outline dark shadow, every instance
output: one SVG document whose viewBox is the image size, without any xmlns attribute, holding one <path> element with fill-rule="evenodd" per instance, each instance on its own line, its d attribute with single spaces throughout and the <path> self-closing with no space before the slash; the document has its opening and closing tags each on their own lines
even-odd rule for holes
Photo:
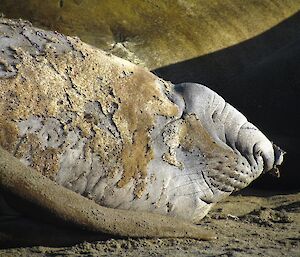
<svg viewBox="0 0 300 257">
<path fill-rule="evenodd" d="M 22 216 L 18 217 L 0 217 L 0 227 L 1 231 L 0 236 L 0 249 L 35 246 L 58 247 L 63 247 L 72 246 L 76 244 L 84 242 L 105 241 L 111 239 L 112 237 L 103 234 L 87 231 L 81 229 L 68 227 L 62 227 L 55 224 L 44 222 L 39 221 L 26 216 Z"/>
<path fill-rule="evenodd" d="M 71 246 L 82 242 L 105 241 L 113 238 L 117 239 L 121 237 L 111 235 L 103 233 L 90 231 L 82 228 L 75 223 L 67 222 L 50 211 L 45 209 L 37 204 L 21 198 L 7 191 L 0 189 L 0 249 L 12 248 L 30 246 L 66 247 L 67 246 Z"/>
<path fill-rule="evenodd" d="M 282 177 L 278 180 L 266 174 L 253 185 L 272 188 L 300 189 L 300 172 L 298 166 L 298 159 L 300 159 L 300 139 L 299 135 L 300 109 L 300 11 L 269 30 L 255 37 L 236 45 L 202 56 L 157 69 L 152 71 L 159 76 L 174 83 L 187 82 L 197 82 L 208 86 L 217 92 L 229 102 L 247 116 L 249 120 L 260 128 L 272 140 L 287 152 L 284 164 L 281 169 Z"/>
</svg>

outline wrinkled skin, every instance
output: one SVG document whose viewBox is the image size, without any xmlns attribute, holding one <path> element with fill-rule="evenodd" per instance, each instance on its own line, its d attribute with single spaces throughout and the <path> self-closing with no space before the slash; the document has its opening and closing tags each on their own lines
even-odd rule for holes
<svg viewBox="0 0 300 257">
<path fill-rule="evenodd" d="M 166 212 L 188 219 L 195 223 L 199 222 L 205 215 L 213 204 L 232 193 L 247 186 L 262 173 L 272 170 L 277 170 L 276 166 L 281 164 L 284 152 L 266 138 L 264 134 L 252 124 L 238 111 L 213 91 L 202 85 L 191 83 L 185 83 L 174 86 L 170 97 L 180 108 L 181 118 L 166 122 L 160 136 L 156 136 L 155 146 L 159 154 L 165 147 L 169 147 L 169 165 L 178 166 L 164 176 L 165 181 L 162 200 L 160 204 L 171 206 Z M 150 166 L 155 172 L 160 166 L 166 169 L 162 160 L 167 161 L 163 158 L 157 158 Z M 187 214 L 186 210 L 190 210 Z"/>
<path fill-rule="evenodd" d="M 108 55 L 76 39 L 34 28 L 30 24 L 1 19 L 0 26 L 1 67 L 0 72 L 0 145 L 27 166 L 31 167 L 60 185 L 78 193 L 103 206 L 113 208 L 156 213 L 175 217 L 197 223 L 203 218 L 214 204 L 234 191 L 244 188 L 262 173 L 276 168 L 282 161 L 283 152 L 270 141 L 238 111 L 213 91 L 202 85 L 191 83 L 176 85 L 163 81 L 149 72 L 122 59 Z M 18 185 L 8 180 L 2 186 L 18 191 Z M 37 192 L 34 199 L 39 199 Z"/>
</svg>

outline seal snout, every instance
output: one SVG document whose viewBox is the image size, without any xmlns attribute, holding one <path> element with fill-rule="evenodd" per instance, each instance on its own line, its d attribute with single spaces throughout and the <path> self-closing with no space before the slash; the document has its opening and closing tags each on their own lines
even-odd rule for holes
<svg viewBox="0 0 300 257">
<path fill-rule="evenodd" d="M 255 157 L 256 160 L 261 157 L 263 160 L 264 167 L 263 168 L 263 173 L 270 172 L 276 176 L 279 177 L 279 171 L 277 167 L 277 166 L 281 165 L 283 161 L 283 157 L 285 153 L 285 152 L 276 145 L 268 140 L 269 139 L 267 139 L 263 141 L 254 145 L 254 150 L 253 150 Z"/>
<path fill-rule="evenodd" d="M 274 155 L 275 159 L 274 164 L 274 166 L 281 165 L 283 161 L 283 156 L 287 153 L 284 151 L 279 147 L 273 143 Z"/>
<path fill-rule="evenodd" d="M 271 174 L 278 178 L 280 177 L 280 173 L 278 168 L 277 167 L 277 166 L 281 165 L 283 161 L 283 157 L 286 152 L 281 149 L 276 145 L 273 142 L 274 156 L 274 161 L 272 169 L 269 170 L 270 174 Z"/>
</svg>

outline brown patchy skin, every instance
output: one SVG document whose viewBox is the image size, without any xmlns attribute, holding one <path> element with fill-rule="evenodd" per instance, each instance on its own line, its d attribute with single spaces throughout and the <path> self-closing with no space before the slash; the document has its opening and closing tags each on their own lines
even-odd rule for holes
<svg viewBox="0 0 300 257">
<path fill-rule="evenodd" d="M 147 174 L 147 165 L 153 157 L 153 150 L 150 144 L 149 130 L 155 125 L 155 115 L 174 116 L 178 113 L 177 107 L 162 93 L 163 89 L 156 83 L 157 77 L 144 69 L 118 58 L 108 55 L 101 51 L 83 43 L 80 40 L 68 37 L 68 41 L 72 48 L 72 51 L 57 55 L 50 47 L 45 47 L 43 56 L 32 56 L 27 52 L 19 48 L 14 51 L 21 62 L 17 66 L 18 72 L 14 78 L 0 80 L 1 91 L 0 96 L 0 112 L 6 123 L 0 122 L 0 145 L 12 153 L 17 152 L 18 157 L 24 156 L 28 149 L 25 144 L 34 145 L 35 157 L 31 166 L 52 179 L 59 170 L 58 155 L 62 150 L 66 143 L 56 149 L 41 149 L 34 138 L 18 139 L 18 130 L 16 122 L 30 118 L 30 116 L 49 117 L 57 118 L 62 111 L 74 112 L 78 116 L 70 123 L 62 125 L 62 129 L 66 132 L 71 129 L 78 128 L 81 132 L 81 136 L 89 138 L 89 147 L 85 147 L 86 155 L 94 152 L 98 154 L 108 167 L 110 177 L 114 175 L 117 167 L 124 174 L 117 185 L 121 188 L 134 178 L 136 187 L 135 195 L 140 196 L 145 186 L 144 180 Z M 112 115 L 112 119 L 120 135 L 121 145 L 114 136 L 98 126 L 93 116 L 87 117 L 84 111 L 87 102 L 98 102 L 104 114 L 108 115 L 113 106 L 118 107 Z M 14 147 L 19 141 L 18 150 Z M 47 159 L 47 165 L 42 164 Z M 95 136 L 90 136 L 93 131 Z"/>
<path fill-rule="evenodd" d="M 56 149 L 52 148 L 48 148 L 44 150 L 41 147 L 37 142 L 35 150 L 34 148 L 34 150 L 32 164 L 31 166 L 35 169 L 41 171 L 43 175 L 52 179 L 54 179 L 55 175 L 59 168 L 59 164 L 58 155 L 59 151 Z"/>
<path fill-rule="evenodd" d="M 170 164 L 175 166 L 181 169 L 183 168 L 183 163 L 177 160 L 176 157 L 168 152 L 169 153 L 165 153 L 162 157 L 162 159 Z"/>
<path fill-rule="evenodd" d="M 31 167 L 41 172 L 45 176 L 53 180 L 59 168 L 59 164 L 58 155 L 60 153 L 59 149 L 50 148 L 42 149 L 39 140 L 35 134 L 31 134 L 22 138 L 20 146 L 16 148 L 15 155 L 18 158 L 20 158 L 24 155 L 22 154 L 31 152 L 32 158 L 32 162 Z"/>
<path fill-rule="evenodd" d="M 229 156 L 233 154 L 233 151 L 225 149 L 216 143 L 209 133 L 203 127 L 200 122 L 195 115 L 187 115 L 181 129 L 180 133 L 181 137 L 180 142 L 183 148 L 191 151 L 194 147 L 199 148 L 201 152 L 206 153 L 207 158 L 217 154 L 225 156 Z"/>
<path fill-rule="evenodd" d="M 5 149 L 11 152 L 13 152 L 14 149 L 16 144 L 18 132 L 18 130 L 13 122 L 7 121 L 1 118 L 0 119 L 0 145 Z"/>
</svg>

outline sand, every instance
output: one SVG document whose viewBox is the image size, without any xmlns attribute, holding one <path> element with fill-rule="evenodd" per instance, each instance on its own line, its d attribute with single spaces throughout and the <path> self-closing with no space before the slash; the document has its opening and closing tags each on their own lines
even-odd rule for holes
<svg viewBox="0 0 300 257">
<path fill-rule="evenodd" d="M 190 239 L 110 239 L 106 241 L 86 242 L 72 246 L 55 248 L 51 247 L 32 247 L 8 249 L 4 249 L 0 250 L 0 256 L 220 256 L 224 257 L 229 256 L 235 257 L 250 256 L 285 256 L 292 257 L 300 256 L 300 193 L 288 194 L 283 194 L 277 193 L 270 196 L 264 195 L 264 192 L 253 191 L 229 197 L 218 204 L 214 208 L 202 221 L 201 226 L 215 232 L 218 236 L 218 240 L 206 241 L 199 241 Z"/>
</svg>

